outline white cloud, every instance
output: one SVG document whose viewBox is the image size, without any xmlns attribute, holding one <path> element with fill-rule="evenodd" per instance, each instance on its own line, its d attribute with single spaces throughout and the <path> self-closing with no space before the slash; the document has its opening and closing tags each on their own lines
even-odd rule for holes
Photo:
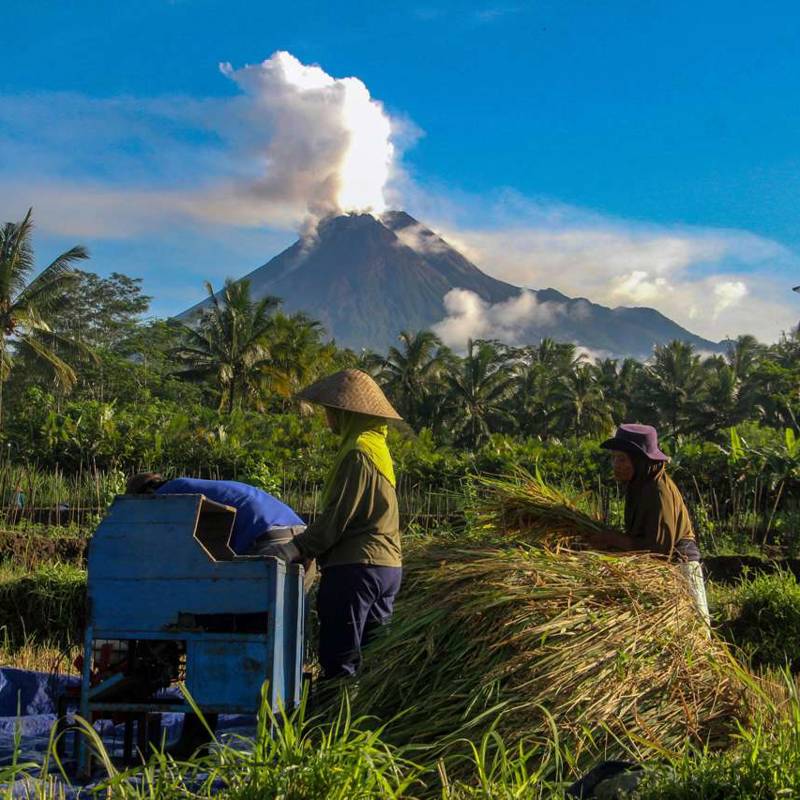
<svg viewBox="0 0 800 800">
<path fill-rule="evenodd" d="M 737 306 L 745 299 L 749 292 L 748 288 L 744 281 L 740 280 L 731 280 L 729 281 L 716 282 L 713 287 L 713 291 L 715 299 L 714 310 L 714 315 L 716 319 L 723 311 L 732 306 Z"/>
<path fill-rule="evenodd" d="M 572 314 L 582 315 L 585 311 L 579 303 L 573 310 L 566 303 L 540 302 L 534 293 L 522 290 L 518 296 L 496 304 L 491 304 L 483 300 L 474 292 L 461 288 L 449 290 L 444 299 L 446 317 L 434 326 L 433 330 L 445 344 L 459 351 L 464 351 L 470 339 L 497 339 L 511 345 L 525 342 L 526 330 L 553 327 L 560 320 Z"/>
<path fill-rule="evenodd" d="M 766 341 L 774 341 L 780 333 L 797 324 L 800 308 L 788 291 L 789 274 L 800 267 L 800 258 L 781 244 L 743 231 L 654 225 L 615 219 L 553 203 L 529 202 L 514 195 L 503 195 L 489 203 L 482 197 L 479 227 L 471 224 L 476 218 L 473 198 L 459 198 L 454 206 L 449 198 L 438 211 L 432 203 L 427 210 L 445 240 L 457 247 L 486 272 L 510 283 L 533 289 L 553 287 L 571 297 L 583 297 L 608 306 L 651 306 L 690 330 L 713 340 L 748 332 Z"/>
<path fill-rule="evenodd" d="M 648 272 L 644 270 L 635 270 L 630 273 L 622 275 L 614 279 L 615 286 L 612 290 L 612 295 L 621 298 L 622 302 L 631 301 L 638 303 L 649 303 L 658 298 L 660 294 L 670 289 L 666 279 L 662 277 L 657 277 L 651 280 Z"/>
<path fill-rule="evenodd" d="M 220 71 L 242 90 L 241 95 L 225 99 L 163 98 L 116 98 L 101 100 L 66 94 L 4 97 L 0 107 L 1 193 L 19 209 L 30 197 L 39 211 L 40 224 L 61 231 L 70 224 L 75 235 L 119 236 L 138 235 L 145 229 L 175 225 L 222 224 L 243 227 L 300 228 L 308 219 L 334 212 L 356 210 L 382 210 L 391 177 L 403 178 L 396 154 L 422 134 L 407 119 L 391 119 L 358 78 L 333 78 L 319 67 L 304 65 L 287 52 L 278 52 L 262 63 L 236 70 L 226 63 Z"/>
</svg>

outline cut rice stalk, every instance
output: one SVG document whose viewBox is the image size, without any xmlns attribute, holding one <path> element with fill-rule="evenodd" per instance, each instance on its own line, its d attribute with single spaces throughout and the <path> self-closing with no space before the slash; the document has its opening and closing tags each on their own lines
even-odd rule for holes
<svg viewBox="0 0 800 800">
<path fill-rule="evenodd" d="M 507 538 L 532 544 L 562 545 L 572 543 L 578 538 L 590 540 L 592 536 L 613 530 L 597 515 L 591 515 L 581 510 L 571 497 L 544 482 L 539 475 L 534 476 L 519 468 L 510 476 L 481 476 L 477 478 L 478 486 L 483 489 L 472 515 L 479 530 L 488 534 L 500 534 Z"/>
</svg>

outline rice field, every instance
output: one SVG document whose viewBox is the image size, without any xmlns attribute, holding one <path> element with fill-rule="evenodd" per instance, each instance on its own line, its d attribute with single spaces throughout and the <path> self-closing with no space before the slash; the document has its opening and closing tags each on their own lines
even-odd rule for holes
<svg viewBox="0 0 800 800">
<path fill-rule="evenodd" d="M 612 513 L 588 493 L 576 494 L 549 486 L 539 477 L 518 473 L 506 478 L 486 478 L 449 503 L 448 516 L 460 515 L 459 523 L 431 533 L 421 522 L 409 543 L 405 586 L 390 630 L 371 645 L 356 692 L 312 714 L 305 706 L 277 718 L 264 709 L 254 738 L 217 742 L 210 752 L 183 763 L 156 749 L 136 769 L 117 770 L 90 729 L 84 730 L 99 752 L 104 778 L 95 796 L 129 798 L 387 798 L 560 798 L 577 777 L 606 757 L 623 758 L 646 765 L 636 797 L 798 797 L 800 768 L 800 700 L 789 672 L 751 673 L 745 651 L 730 650 L 720 638 L 709 639 L 671 567 L 645 557 L 611 557 L 582 549 L 578 544 L 614 522 Z M 85 579 L 81 557 L 45 552 L 46 540 L 86 541 L 81 527 L 59 528 L 30 521 L 24 535 L 0 540 L 5 558 L 0 564 L 0 665 L 70 672 L 79 641 Z M 1 766 L 0 787 L 0 797 L 65 798 L 56 755 L 52 747 L 43 765 L 20 763 Z M 746 596 L 711 592 L 720 613 L 737 611 Z M 436 506 L 417 497 L 413 502 L 421 520 Z M 772 583 L 761 594 L 795 597 L 789 585 L 779 591 Z"/>
</svg>

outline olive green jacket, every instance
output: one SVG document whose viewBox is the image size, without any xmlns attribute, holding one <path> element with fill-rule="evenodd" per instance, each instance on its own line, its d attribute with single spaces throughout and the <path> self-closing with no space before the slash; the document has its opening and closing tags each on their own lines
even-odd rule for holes
<svg viewBox="0 0 800 800">
<path fill-rule="evenodd" d="M 314 522 L 293 540 L 305 558 L 316 558 L 322 568 L 347 564 L 361 564 L 396 567 L 402 565 L 398 503 L 394 487 L 365 455 L 358 451 L 351 451 L 343 460 L 338 470 L 328 503 Z"/>
</svg>

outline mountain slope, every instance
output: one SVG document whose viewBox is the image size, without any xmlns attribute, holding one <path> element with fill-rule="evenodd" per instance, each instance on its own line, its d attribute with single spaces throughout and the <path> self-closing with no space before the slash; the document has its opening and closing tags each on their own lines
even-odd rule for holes
<svg viewBox="0 0 800 800">
<path fill-rule="evenodd" d="M 403 211 L 384 214 L 380 220 L 369 214 L 357 214 L 328 218 L 319 224 L 315 238 L 303 238 L 246 276 L 256 298 L 269 294 L 282 298 L 285 311 L 304 311 L 322 322 L 340 345 L 381 351 L 394 344 L 400 331 L 428 329 L 446 316 L 443 298 L 453 288 L 469 290 L 491 305 L 515 299 L 521 289 L 488 276 L 445 241 Z M 583 299 L 571 299 L 552 289 L 531 291 L 539 303 L 547 303 L 548 314 L 520 321 L 515 330 L 519 342 L 534 343 L 543 337 L 575 342 L 588 348 L 616 355 L 648 356 L 654 344 L 682 338 L 705 350 L 716 350 L 720 346 L 692 334 L 651 308 L 607 308 Z M 193 314 L 200 306 L 196 306 L 181 316 Z"/>
</svg>

